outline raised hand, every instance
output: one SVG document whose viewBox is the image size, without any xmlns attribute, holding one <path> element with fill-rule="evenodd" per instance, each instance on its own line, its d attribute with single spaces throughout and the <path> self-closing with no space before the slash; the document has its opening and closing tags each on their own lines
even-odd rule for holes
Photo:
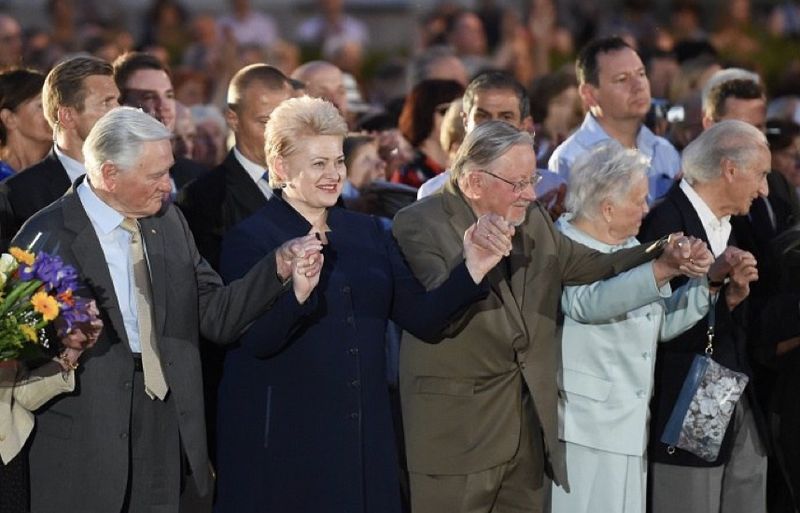
<svg viewBox="0 0 800 513">
<path fill-rule="evenodd" d="M 731 268 L 729 275 L 731 281 L 725 291 L 725 299 L 730 310 L 732 310 L 737 306 L 749 295 L 750 289 L 750 283 L 758 279 L 757 261 L 751 253 L 737 248 L 730 247 L 725 250 L 735 250 L 729 257 L 729 261 Z"/>
<path fill-rule="evenodd" d="M 467 268 L 475 283 L 480 283 L 485 275 L 505 256 L 509 255 L 512 247 L 511 240 L 515 232 L 514 227 L 507 222 L 503 217 L 496 214 L 487 214 L 480 217 L 477 222 L 467 229 L 464 236 L 464 252 Z"/>
<path fill-rule="evenodd" d="M 680 275 L 685 275 L 691 277 L 700 277 L 706 273 L 713 257 L 708 250 L 705 243 L 693 237 L 685 237 L 680 231 L 670 235 L 661 255 L 653 263 L 653 272 L 659 286 Z"/>
<path fill-rule="evenodd" d="M 323 246 L 317 234 L 310 234 L 305 236 L 289 240 L 282 244 L 277 250 L 275 255 L 278 275 L 283 282 L 293 276 L 293 261 L 298 256 L 305 256 L 314 252 L 320 253 Z"/>
<path fill-rule="evenodd" d="M 319 283 L 321 269 L 324 262 L 324 255 L 319 251 L 312 251 L 297 256 L 293 259 L 292 266 L 292 270 L 293 290 L 298 302 L 301 304 L 305 302 Z"/>
</svg>

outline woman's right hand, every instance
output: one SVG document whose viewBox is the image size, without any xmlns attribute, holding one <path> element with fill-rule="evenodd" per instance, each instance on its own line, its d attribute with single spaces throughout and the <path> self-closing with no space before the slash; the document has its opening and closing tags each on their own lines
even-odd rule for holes
<svg viewBox="0 0 800 513">
<path fill-rule="evenodd" d="M 297 256 L 292 260 L 292 272 L 293 290 L 299 304 L 303 304 L 311 294 L 319 282 L 322 266 L 324 262 L 324 255 L 319 251 L 309 251 Z"/>
<path fill-rule="evenodd" d="M 275 253 L 277 269 L 277 273 L 281 280 L 285 281 L 293 277 L 294 267 L 294 259 L 299 256 L 314 253 L 320 253 L 323 247 L 318 235 L 313 233 L 302 237 L 291 239 L 282 244 Z"/>
<path fill-rule="evenodd" d="M 88 301 L 86 312 L 90 315 L 90 321 L 75 324 L 70 331 L 61 337 L 61 342 L 64 347 L 61 353 L 60 359 L 66 370 L 77 367 L 77 361 L 84 351 L 93 347 L 96 343 L 99 337 L 103 327 L 103 323 L 99 316 L 99 311 L 97 308 L 95 300 Z M 58 326 L 59 319 L 55 322 Z"/>
</svg>

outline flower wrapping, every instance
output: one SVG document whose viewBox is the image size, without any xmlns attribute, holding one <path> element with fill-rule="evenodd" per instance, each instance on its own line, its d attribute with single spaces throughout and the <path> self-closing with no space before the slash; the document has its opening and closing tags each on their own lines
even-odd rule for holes
<svg viewBox="0 0 800 513">
<path fill-rule="evenodd" d="M 53 324 L 59 337 L 64 336 L 80 323 L 88 323 L 95 319 L 89 306 L 90 300 L 74 296 L 74 292 L 79 285 L 78 274 L 74 267 L 65 264 L 60 257 L 41 252 L 37 254 L 14 247 L 0 257 L 0 362 L 35 357 L 41 353 L 41 349 L 50 346 L 44 329 Z"/>
<path fill-rule="evenodd" d="M 728 369 L 707 356 L 696 355 L 661 438 L 662 442 L 668 445 L 670 449 L 676 447 L 687 451 L 711 463 L 717 459 L 726 431 L 737 402 L 741 396 L 749 380 L 745 374 Z"/>
</svg>

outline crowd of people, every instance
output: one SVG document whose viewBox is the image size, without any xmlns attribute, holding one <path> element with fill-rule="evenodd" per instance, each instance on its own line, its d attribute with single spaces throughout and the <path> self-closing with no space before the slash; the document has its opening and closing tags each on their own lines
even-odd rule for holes
<svg viewBox="0 0 800 513">
<path fill-rule="evenodd" d="M 312 512 L 795 513 L 800 507 L 800 408 L 794 396 L 800 353 L 800 56 L 800 7 L 791 1 L 769 9 L 738 0 L 715 18 L 693 0 L 671 2 L 668 17 L 635 0 L 613 13 L 568 0 L 533 0 L 519 9 L 485 1 L 472 10 L 444 1 L 429 10 L 404 54 L 369 64 L 368 42 L 380 37 L 336 0 L 321 0 L 293 34 L 245 0 L 232 0 L 224 16 L 191 12 L 175 0 L 152 1 L 139 42 L 126 28 L 82 10 L 76 0 L 49 1 L 50 31 L 23 29 L 11 15 L 0 16 L 0 244 L 54 253 L 78 270 L 100 319 L 54 345 L 52 361 L 0 361 L 0 512 Z M 710 458 L 666 437 L 700 356 L 747 381 L 742 397 L 702 409 L 718 426 L 683 433 L 719 445 Z"/>
</svg>

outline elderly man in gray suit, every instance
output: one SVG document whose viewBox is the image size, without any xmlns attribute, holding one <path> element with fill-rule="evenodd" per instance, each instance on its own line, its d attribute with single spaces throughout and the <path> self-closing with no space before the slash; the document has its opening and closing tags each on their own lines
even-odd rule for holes
<svg viewBox="0 0 800 513">
<path fill-rule="evenodd" d="M 587 283 L 611 276 L 652 259 L 661 247 L 666 249 L 641 280 L 655 280 L 661 273 L 678 271 L 695 276 L 704 275 L 708 268 L 698 263 L 705 252 L 704 243 L 684 238 L 602 254 L 572 241 L 556 231 L 545 209 L 535 202 L 536 160 L 531 136 L 500 120 L 481 124 L 466 137 L 456 157 L 451 178 L 440 193 L 428 196 L 396 214 L 393 231 L 415 275 L 429 288 L 442 282 L 461 257 L 460 234 L 481 215 L 494 212 L 516 227 L 510 254 L 487 275 L 491 288 L 489 296 L 473 305 L 461 318 L 453 322 L 443 341 L 431 346 L 405 333 L 400 356 L 400 384 L 412 506 L 414 513 L 530 513 L 544 511 L 546 474 L 566 488 L 563 451 L 558 443 L 557 422 L 558 391 L 556 381 L 559 353 L 555 337 L 556 317 L 563 284 Z M 479 226 L 476 230 L 478 238 L 486 232 Z"/>
<path fill-rule="evenodd" d="M 180 492 L 189 473 L 201 495 L 211 490 L 210 469 L 207 458 L 200 364 L 197 345 L 199 334 L 222 344 L 235 339 L 250 322 L 262 314 L 279 295 L 291 289 L 300 297 L 314 287 L 321 263 L 319 242 L 311 236 L 290 241 L 256 265 L 245 277 L 226 286 L 199 254 L 183 216 L 167 202 L 171 188 L 168 171 L 173 162 L 168 128 L 137 109 L 122 107 L 109 112 L 95 124 L 84 145 L 87 175 L 76 181 L 64 196 L 31 218 L 16 236 L 13 244 L 55 253 L 77 268 L 86 287 L 79 295 L 95 297 L 105 328 L 95 347 L 83 353 L 78 370 L 76 391 L 57 398 L 39 412 L 30 456 L 32 512 L 42 513 L 178 512 Z"/>
</svg>

